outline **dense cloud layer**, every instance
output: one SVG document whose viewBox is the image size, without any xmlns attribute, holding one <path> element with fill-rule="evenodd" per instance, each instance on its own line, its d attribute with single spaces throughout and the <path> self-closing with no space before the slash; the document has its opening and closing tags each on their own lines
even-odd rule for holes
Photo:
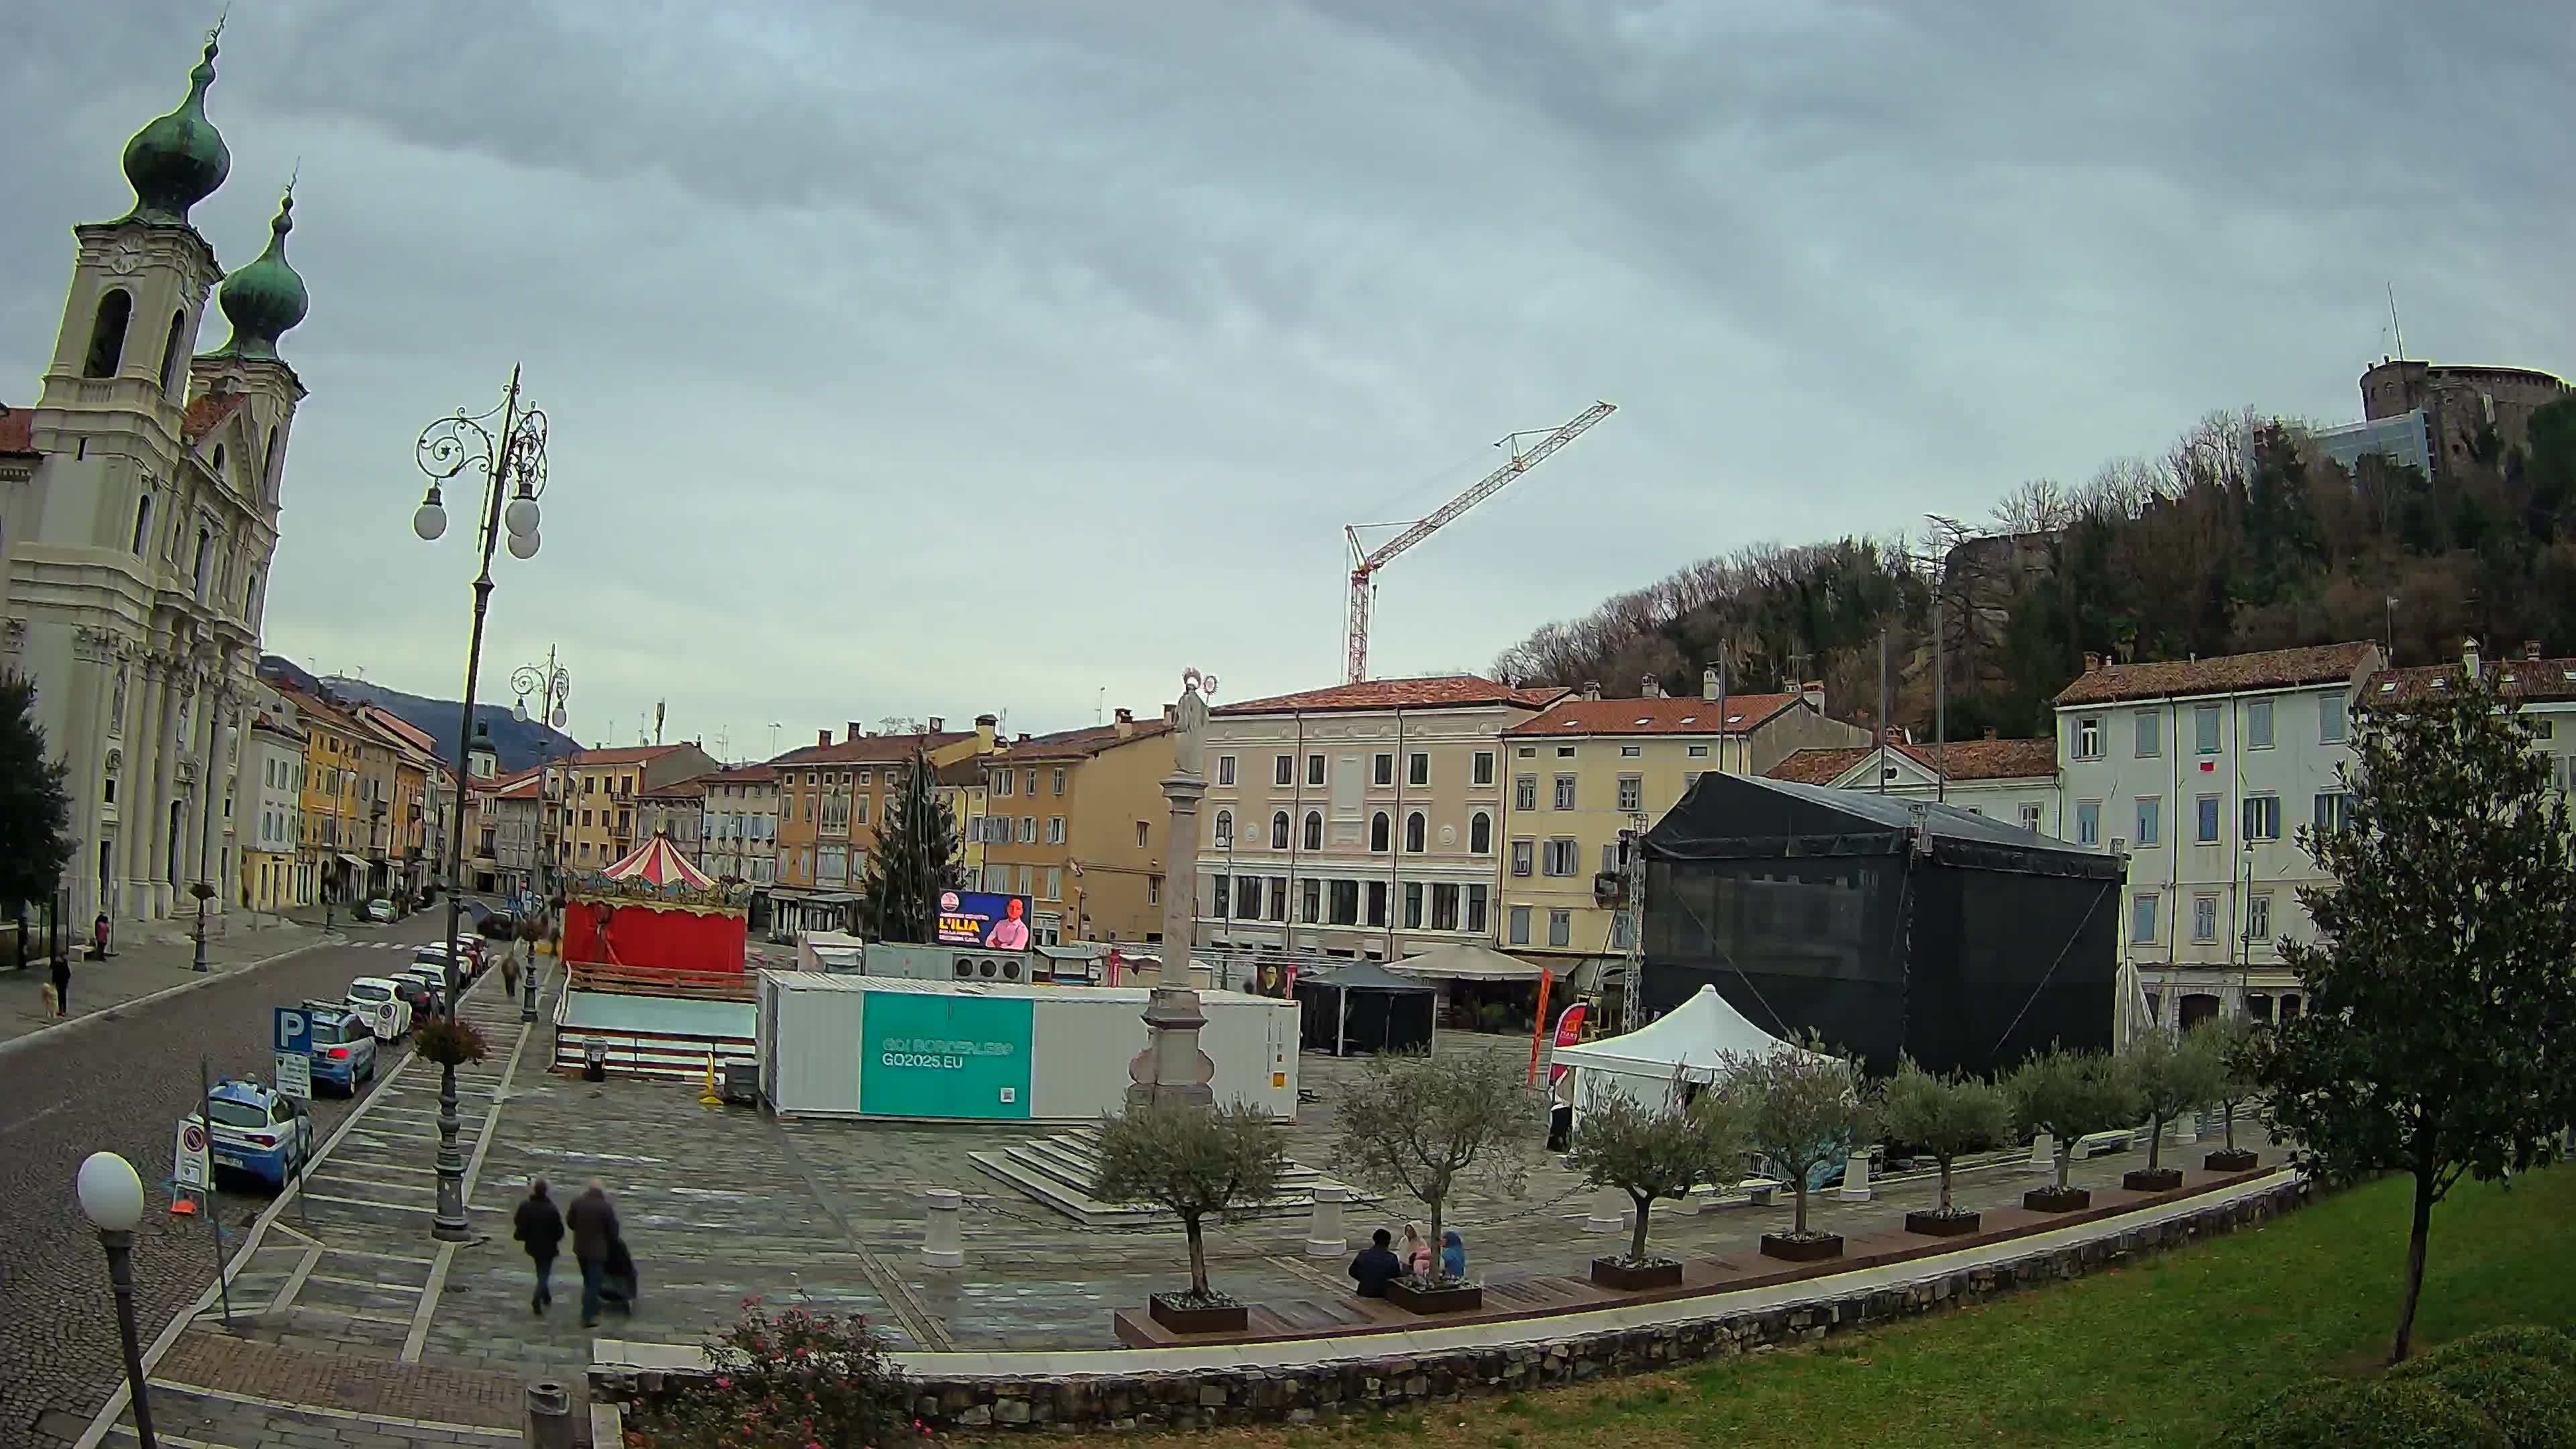
<svg viewBox="0 0 2576 1449">
<path fill-rule="evenodd" d="M 457 688 L 471 568 L 459 529 L 437 550 L 411 540 L 412 435 L 436 414 L 492 400 L 516 360 L 553 418 L 555 488 L 537 562 L 500 561 L 490 690 L 555 641 L 576 673 L 576 732 L 624 739 L 665 694 L 673 729 L 752 754 L 846 719 L 1007 709 L 1012 729 L 1087 724 L 1100 702 L 1152 709 L 1195 662 L 1239 696 L 1325 683 L 1338 669 L 1344 522 L 1415 517 L 1492 465 L 1496 434 L 1553 424 L 1605 396 L 1619 415 L 1387 573 L 1373 657 L 1382 674 L 1477 665 L 1539 623 L 1743 542 L 1911 528 L 1926 509 L 1975 516 L 2021 477 L 2083 475 L 2224 405 L 2346 420 L 2397 291 L 2416 353 L 2568 370 L 2570 188 L 2551 140 L 2570 131 L 2571 28 L 2550 7 L 2453 12 L 2392 4 L 1865 6 L 966 0 L 748 7 L 275 0 L 233 16 L 211 109 L 234 151 L 233 180 L 197 217 L 229 265 L 254 256 L 278 184 L 301 162 L 294 252 L 315 307 L 284 348 L 314 392 L 296 436 L 268 633 L 278 652 L 428 694 Z M 122 211 L 117 149 L 179 96 L 211 4 L 88 0 L 21 8 L 0 61 L 0 133 L 22 138 L 0 227 L 0 401 L 29 402 L 59 318 L 71 224 Z"/>
</svg>

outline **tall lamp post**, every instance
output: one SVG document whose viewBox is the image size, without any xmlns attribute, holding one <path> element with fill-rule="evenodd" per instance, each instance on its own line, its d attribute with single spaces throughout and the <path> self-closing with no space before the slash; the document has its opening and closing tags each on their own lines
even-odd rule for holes
<svg viewBox="0 0 2576 1449">
<path fill-rule="evenodd" d="M 144 1214 L 143 1188 L 135 1168 L 117 1153 L 102 1151 L 89 1156 L 77 1171 L 76 1192 L 83 1212 L 99 1233 L 108 1260 L 111 1285 L 116 1305 L 136 1435 L 144 1449 L 156 1449 L 157 1443 L 150 1416 L 147 1387 L 133 1305 L 134 1287 L 131 1265 L 132 1237 Z"/>
<path fill-rule="evenodd" d="M 460 411 L 427 426 L 416 442 L 416 461 L 431 482 L 412 522 L 416 535 L 427 543 L 442 537 L 447 523 L 440 485 L 469 470 L 480 470 L 484 480 L 483 504 L 478 514 L 479 572 L 472 585 L 473 604 L 457 760 L 463 763 L 471 749 L 474 705 L 489 597 L 493 588 L 492 557 L 506 530 L 510 555 L 525 561 L 539 552 L 539 498 L 546 485 L 546 418 L 542 411 L 521 405 L 520 369 L 515 366 L 501 406 L 476 416 Z M 460 1125 L 454 1064 L 442 1064 L 433 1235 L 440 1240 L 463 1241 L 471 1236 L 463 1194 L 464 1161 L 458 1140 Z M 461 879 L 449 880 L 444 1009 L 453 1020 L 458 990 L 454 945 L 462 913 Z M 453 812 L 450 858 L 462 861 L 464 813 Z"/>
<path fill-rule="evenodd" d="M 538 695 L 539 705 L 536 717 L 553 729 L 562 730 L 568 722 L 569 673 L 557 663 L 555 650 L 551 645 L 545 666 L 526 665 L 514 670 L 510 681 L 517 698 L 513 714 L 523 724 L 532 718 L 527 704 L 530 694 Z M 521 1022 L 528 1024 L 535 1023 L 539 990 L 537 958 L 532 950 L 525 970 L 522 974 Z M 543 876 L 551 878 L 553 861 L 547 859 Z M 550 884 L 533 882 L 550 891 Z M 538 836 L 542 845 L 542 828 Z"/>
</svg>

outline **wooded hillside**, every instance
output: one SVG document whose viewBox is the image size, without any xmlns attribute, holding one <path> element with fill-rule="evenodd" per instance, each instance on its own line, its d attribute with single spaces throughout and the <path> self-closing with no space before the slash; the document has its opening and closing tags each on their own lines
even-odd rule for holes
<svg viewBox="0 0 2576 1449">
<path fill-rule="evenodd" d="M 1864 721 L 1877 711 L 1880 630 L 1888 631 L 1894 722 L 1929 730 L 1933 706 L 1933 616 L 1938 593 L 1946 642 L 1949 735 L 1959 739 L 1991 727 L 2010 738 L 2047 734 L 2050 698 L 2080 672 L 2086 651 L 2121 660 L 2167 659 L 2392 636 L 2400 663 L 2454 655 L 2466 635 L 2501 653 L 2536 638 L 2558 653 L 2576 653 L 2576 397 L 2533 413 L 2528 447 L 2510 446 L 2489 428 L 2437 480 L 2373 457 L 2351 472 L 2319 455 L 2299 425 L 2251 413 L 2211 415 L 2158 457 L 2115 461 L 2081 487 L 2033 480 L 2003 498 L 1983 527 L 1935 517 L 1918 533 L 1787 547 L 1766 544 L 1703 561 L 1572 621 L 1547 624 L 1496 658 L 1496 677 L 1636 694 L 1649 674 L 1670 691 L 1696 691 L 1703 666 L 1724 656 L 1736 692 L 1784 689 L 1799 674 L 1825 681 L 1829 711 Z"/>
</svg>

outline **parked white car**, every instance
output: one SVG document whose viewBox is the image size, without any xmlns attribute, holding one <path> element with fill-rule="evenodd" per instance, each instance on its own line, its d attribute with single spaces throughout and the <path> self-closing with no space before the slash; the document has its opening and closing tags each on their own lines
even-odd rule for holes
<svg viewBox="0 0 2576 1449">
<path fill-rule="evenodd" d="M 361 977 L 350 983 L 345 996 L 347 1003 L 369 1021 L 378 1040 L 389 1042 L 399 1040 L 412 1029 L 412 1007 L 394 983 L 381 977 Z"/>
<path fill-rule="evenodd" d="M 378 923 L 392 923 L 396 918 L 396 912 L 392 902 L 388 899 L 379 897 L 366 902 L 362 912 L 368 920 Z"/>
</svg>

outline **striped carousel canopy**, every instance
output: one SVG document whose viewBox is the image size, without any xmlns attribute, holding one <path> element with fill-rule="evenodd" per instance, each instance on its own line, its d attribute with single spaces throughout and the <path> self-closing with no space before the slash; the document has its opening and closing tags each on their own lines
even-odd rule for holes
<svg viewBox="0 0 2576 1449">
<path fill-rule="evenodd" d="M 714 885 L 714 879 L 688 862 L 663 834 L 658 832 L 625 857 L 602 868 L 599 874 L 607 880 L 639 882 L 657 889 L 681 888 L 694 891 L 710 890 Z"/>
</svg>

